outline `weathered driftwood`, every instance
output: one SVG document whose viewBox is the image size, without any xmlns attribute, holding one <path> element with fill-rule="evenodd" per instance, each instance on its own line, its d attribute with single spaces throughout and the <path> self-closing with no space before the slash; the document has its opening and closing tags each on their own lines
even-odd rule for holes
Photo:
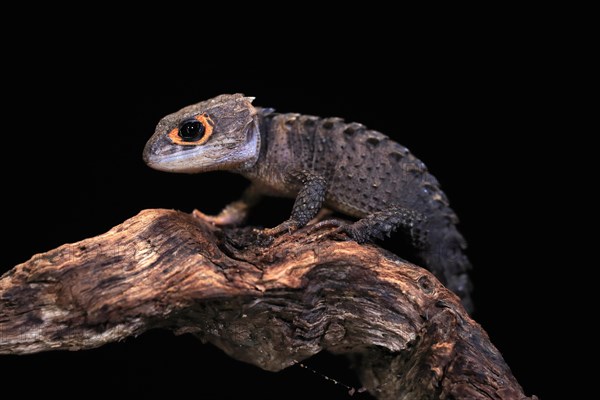
<svg viewBox="0 0 600 400">
<path fill-rule="evenodd" d="M 192 332 L 202 340 L 216 345 L 232 357 L 271 371 L 283 369 L 323 350 L 354 357 L 363 386 L 380 399 L 430 398 L 453 399 L 518 399 L 526 397 L 506 364 L 481 327 L 466 314 L 458 299 L 425 270 L 407 263 L 376 246 L 332 239 L 327 230 L 306 229 L 279 237 L 269 245 L 249 245 L 250 230 L 219 230 L 181 212 L 165 210 L 146 210 L 104 234 L 39 254 L 8 272 L 0 279 L 0 354 L 20 354 L 59 349 L 77 350 L 92 348 L 155 328 L 171 329 L 178 333 Z"/>
</svg>

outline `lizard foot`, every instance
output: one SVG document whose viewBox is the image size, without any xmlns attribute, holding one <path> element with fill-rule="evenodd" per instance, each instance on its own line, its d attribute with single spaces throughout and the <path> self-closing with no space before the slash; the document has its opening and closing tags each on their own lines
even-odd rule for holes
<svg viewBox="0 0 600 400">
<path fill-rule="evenodd" d="M 331 234 L 334 238 L 340 238 L 341 235 L 344 235 L 350 239 L 360 244 L 368 242 L 372 235 L 370 233 L 366 232 L 362 229 L 356 227 L 354 222 L 354 224 L 343 224 L 333 231 Z"/>
<path fill-rule="evenodd" d="M 342 233 L 341 228 L 346 225 L 348 225 L 348 223 L 339 219 L 332 218 L 314 223 L 310 223 L 306 228 L 306 234 L 311 235 L 318 231 L 327 229 L 338 228 L 326 234 L 329 236 L 331 236 L 337 239 L 342 239 L 340 233 Z"/>
<path fill-rule="evenodd" d="M 298 223 L 292 220 L 288 220 L 272 228 L 269 228 L 262 230 L 262 234 L 268 236 L 278 236 L 284 233 L 291 233 L 298 229 Z"/>
<path fill-rule="evenodd" d="M 298 223 L 292 220 L 288 220 L 272 228 L 260 229 L 255 229 L 255 233 L 259 236 L 266 237 L 273 237 L 278 236 L 284 233 L 290 233 L 298 229 Z"/>
<path fill-rule="evenodd" d="M 194 217 L 206 222 L 214 226 L 224 227 L 237 225 L 243 221 L 243 217 L 237 214 L 234 209 L 225 208 L 222 212 L 217 215 L 208 215 L 196 209 L 193 210 L 192 214 Z"/>
</svg>

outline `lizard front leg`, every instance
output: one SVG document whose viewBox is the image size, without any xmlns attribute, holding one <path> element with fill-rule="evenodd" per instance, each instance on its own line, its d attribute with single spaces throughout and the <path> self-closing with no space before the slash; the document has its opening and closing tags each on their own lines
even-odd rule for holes
<svg viewBox="0 0 600 400">
<path fill-rule="evenodd" d="M 325 178 L 310 171 L 303 170 L 289 174 L 290 185 L 299 181 L 302 185 L 295 200 L 291 215 L 289 219 L 281 224 L 273 228 L 263 230 L 261 233 L 268 236 L 273 236 L 288 231 L 292 231 L 304 226 L 318 214 L 324 201 L 327 188 L 327 182 Z"/>
<path fill-rule="evenodd" d="M 218 226 L 228 226 L 241 224 L 246 218 L 250 209 L 258 203 L 262 196 L 255 185 L 250 185 L 244 192 L 240 200 L 235 201 L 225 206 L 219 214 L 215 216 L 211 215 L 207 215 L 196 209 L 193 212 L 193 216 Z"/>
</svg>

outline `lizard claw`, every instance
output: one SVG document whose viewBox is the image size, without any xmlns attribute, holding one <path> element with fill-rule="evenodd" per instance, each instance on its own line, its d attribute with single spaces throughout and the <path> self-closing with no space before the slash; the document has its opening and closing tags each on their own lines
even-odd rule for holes
<svg viewBox="0 0 600 400">
<path fill-rule="evenodd" d="M 297 222 L 290 220 L 288 220 L 272 228 L 260 229 L 253 229 L 253 232 L 256 236 L 259 243 L 263 245 L 269 245 L 273 242 L 275 237 L 287 232 L 290 233 L 298 229 Z"/>
</svg>

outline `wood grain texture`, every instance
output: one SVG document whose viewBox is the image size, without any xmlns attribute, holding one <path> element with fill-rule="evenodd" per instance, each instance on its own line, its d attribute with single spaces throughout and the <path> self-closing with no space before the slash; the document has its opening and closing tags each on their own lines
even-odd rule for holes
<svg viewBox="0 0 600 400">
<path fill-rule="evenodd" d="M 428 271 L 410 264 L 375 246 L 332 239 L 327 230 L 314 230 L 309 227 L 280 237 L 268 246 L 250 245 L 250 229 L 222 231 L 181 212 L 166 210 L 146 210 L 104 234 L 37 255 L 0 277 L 0 354 L 21 354 L 60 349 L 76 350 L 92 348 L 155 328 L 164 328 L 180 333 L 193 333 L 203 341 L 213 343 L 232 357 L 271 371 L 281 370 L 323 350 L 353 358 L 363 386 L 380 399 L 525 399 L 525 395 L 499 353 L 480 326 L 469 317 L 455 295 L 441 285 Z"/>
</svg>

